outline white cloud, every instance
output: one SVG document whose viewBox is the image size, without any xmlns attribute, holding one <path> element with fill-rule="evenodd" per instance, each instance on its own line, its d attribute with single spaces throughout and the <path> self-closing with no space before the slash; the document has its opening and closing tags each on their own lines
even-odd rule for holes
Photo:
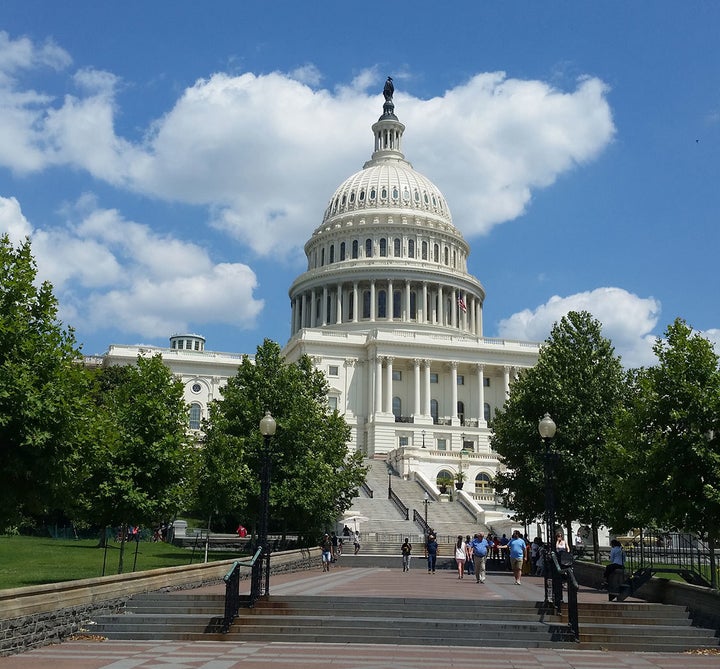
<svg viewBox="0 0 720 669">
<path fill-rule="evenodd" d="M 537 341 L 544 341 L 549 336 L 552 326 L 570 311 L 589 311 L 602 325 L 603 336 L 611 340 L 617 354 L 621 355 L 623 364 L 627 368 L 656 364 L 656 358 L 651 350 L 656 338 L 651 333 L 657 324 L 661 308 L 660 302 L 653 298 L 641 298 L 620 288 L 607 287 L 563 297 L 553 296 L 544 304 L 533 310 L 527 309 L 501 321 L 499 325 L 499 336 L 504 338 Z"/>
<path fill-rule="evenodd" d="M 22 213 L 20 205 L 17 199 L 13 197 L 7 198 L 0 196 L 0 234 L 8 234 L 11 243 L 16 246 L 32 233 L 32 227 L 25 217 Z"/>
<path fill-rule="evenodd" d="M 192 324 L 230 324 L 240 328 L 252 328 L 264 302 L 253 297 L 258 283 L 255 274 L 247 265 L 236 263 L 213 263 L 205 250 L 198 245 L 155 233 L 146 225 L 126 220 L 118 211 L 98 208 L 92 196 L 84 196 L 67 213 L 70 220 L 65 227 L 33 230 L 15 198 L 0 198 L 0 232 L 8 232 L 15 243 L 27 235 L 31 236 L 33 254 L 38 265 L 38 278 L 52 283 L 60 304 L 60 319 L 88 332 L 111 326 L 126 333 L 148 337 L 165 336 L 170 332 L 190 329 Z"/>
<path fill-rule="evenodd" d="M 66 164 L 120 187 L 169 200 L 207 206 L 210 221 L 260 254 L 296 252 L 318 224 L 340 176 L 359 170 L 374 148 L 369 126 L 381 111 L 380 83 L 384 77 L 371 68 L 358 73 L 351 83 L 332 90 L 316 89 L 322 74 L 309 63 L 291 74 L 216 74 L 186 89 L 169 112 L 149 125 L 143 142 L 133 142 L 118 135 L 115 127 L 117 78 L 111 73 L 82 68 L 73 77 L 82 95 L 67 94 L 60 105 L 15 84 L 0 113 L 0 163 L 18 171 L 40 170 L 46 165 Z M 501 72 L 481 74 L 437 97 L 423 101 L 400 90 L 395 95 L 396 114 L 409 127 L 404 140 L 406 156 L 421 171 L 434 176 L 454 210 L 456 226 L 470 237 L 523 214 L 535 190 L 549 186 L 563 173 L 597 156 L 612 139 L 615 131 L 603 81 L 583 77 L 574 91 L 559 91 L 545 82 L 511 79 Z M 52 51 L 21 40 L 14 42 L 4 41 L 22 54 L 5 60 L 5 77 L 17 70 L 19 61 L 29 68 L 51 58 Z M 66 66 L 70 60 L 59 53 L 55 64 Z"/>
</svg>

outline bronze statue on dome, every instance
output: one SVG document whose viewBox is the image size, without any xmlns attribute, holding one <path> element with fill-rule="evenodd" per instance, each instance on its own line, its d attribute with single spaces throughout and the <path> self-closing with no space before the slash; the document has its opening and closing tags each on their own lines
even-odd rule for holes
<svg viewBox="0 0 720 669">
<path fill-rule="evenodd" d="M 384 86 L 383 93 L 385 100 L 388 102 L 392 101 L 394 90 L 393 80 L 392 77 L 388 76 Z"/>
</svg>

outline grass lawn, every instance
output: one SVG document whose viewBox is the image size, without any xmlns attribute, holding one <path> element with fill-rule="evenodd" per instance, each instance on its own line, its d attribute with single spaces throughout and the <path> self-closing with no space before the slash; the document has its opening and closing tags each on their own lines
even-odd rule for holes
<svg viewBox="0 0 720 669">
<path fill-rule="evenodd" d="M 103 574 L 103 560 L 105 559 L 105 575 L 117 574 L 121 544 L 110 541 L 106 555 L 103 548 L 99 548 L 97 539 L 89 540 L 59 540 L 40 537 L 0 536 L 0 589 L 38 585 L 64 581 L 98 577 Z M 191 561 L 196 564 L 204 560 L 204 550 L 196 550 L 193 558 L 192 550 L 179 548 L 168 543 L 142 541 L 126 543 L 124 557 L 124 573 L 171 566 L 188 565 Z M 211 551 L 208 556 L 209 561 L 238 558 L 239 554 L 235 552 L 221 552 Z"/>
</svg>

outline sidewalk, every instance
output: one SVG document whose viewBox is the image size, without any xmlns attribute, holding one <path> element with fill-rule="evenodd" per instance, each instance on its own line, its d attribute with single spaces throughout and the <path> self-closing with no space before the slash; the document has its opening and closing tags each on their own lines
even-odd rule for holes
<svg viewBox="0 0 720 669">
<path fill-rule="evenodd" d="M 720 668 L 720 655 L 648 653 L 628 653 L 542 649 L 510 649 L 439 646 L 401 646 L 354 644 L 351 637 L 336 644 L 173 642 L 72 641 L 14 656 L 0 657 L 0 669 L 136 669 L 264 669 L 271 661 L 275 666 L 299 669 L 341 667 L 345 669 L 429 669 L 439 667 L 457 669 L 477 669 L 487 667 L 501 667 L 511 669 L 532 669 L 551 666 L 555 669 L 695 669 Z M 270 587 L 271 595 L 308 595 L 444 597 L 541 601 L 543 597 L 543 579 L 525 577 L 521 586 L 516 585 L 509 573 L 490 573 L 485 584 L 476 584 L 473 576 L 457 579 L 457 573 L 447 569 L 429 575 L 418 558 L 407 573 L 402 573 L 399 557 L 397 569 L 334 567 L 329 573 L 314 571 L 272 576 Z M 607 601 L 607 594 L 581 587 L 579 602 Z M 223 592 L 223 585 L 205 588 L 213 592 Z"/>
</svg>

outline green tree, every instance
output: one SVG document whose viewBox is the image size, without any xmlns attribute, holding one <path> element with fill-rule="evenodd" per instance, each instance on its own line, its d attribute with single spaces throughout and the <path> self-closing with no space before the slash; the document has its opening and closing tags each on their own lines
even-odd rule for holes
<svg viewBox="0 0 720 669">
<path fill-rule="evenodd" d="M 76 479 L 79 462 L 77 447 L 86 438 L 88 421 L 87 378 L 80 364 L 81 357 L 72 329 L 64 329 L 57 317 L 57 302 L 49 282 L 35 284 L 37 271 L 29 240 L 14 248 L 6 234 L 0 237 L 0 455 L 3 467 L 3 479 L 0 488 L 0 520 L 2 527 L 65 505 L 68 501 L 69 484 Z"/>
<path fill-rule="evenodd" d="M 600 323 L 587 312 L 570 312 L 552 327 L 550 336 L 541 348 L 537 364 L 532 368 L 523 371 L 512 387 L 505 405 L 497 411 L 492 427 L 491 445 L 502 457 L 509 470 L 496 476 L 495 487 L 505 494 L 506 501 L 521 518 L 538 517 L 544 511 L 544 450 L 538 431 L 538 421 L 548 411 L 558 426 L 553 443 L 556 477 L 555 494 L 557 518 L 565 521 L 569 533 L 570 521 L 577 519 L 592 525 L 597 547 L 597 528 L 607 518 L 611 484 L 604 466 L 607 436 L 624 394 L 624 373 L 610 341 L 602 336 Z"/>
<path fill-rule="evenodd" d="M 239 520 L 247 523 L 258 518 L 261 454 L 264 441 L 259 432 L 259 422 L 266 410 L 271 412 L 279 427 L 271 442 L 272 482 L 270 492 L 270 527 L 276 531 L 294 530 L 309 538 L 335 520 L 349 507 L 366 474 L 360 453 L 348 453 L 349 427 L 337 411 L 329 412 L 327 402 L 328 385 L 323 373 L 315 369 L 306 355 L 295 364 L 287 364 L 282 357 L 280 347 L 269 339 L 258 347 L 254 362 L 245 355 L 235 377 L 231 378 L 222 392 L 224 397 L 211 405 L 202 454 L 199 493 L 204 513 L 236 514 Z"/>
<path fill-rule="evenodd" d="M 711 343 L 680 319 L 676 320 L 656 342 L 654 348 L 659 364 L 638 373 L 632 400 L 621 416 L 617 437 L 617 449 L 624 462 L 623 491 L 636 511 L 636 517 L 641 525 L 656 524 L 665 528 L 693 532 L 708 538 L 713 549 L 720 537 L 720 373 L 717 356 Z"/>
<path fill-rule="evenodd" d="M 191 474 L 195 455 L 193 442 L 187 431 L 187 408 L 183 399 L 183 386 L 164 364 L 159 354 L 150 358 L 139 356 L 136 365 L 104 369 L 99 372 L 96 385 L 96 410 L 93 428 L 95 437 L 86 449 L 86 471 L 78 496 L 87 519 L 102 526 L 117 525 L 124 529 L 131 523 L 148 526 L 172 517 L 188 503 L 193 487 Z M 123 569 L 121 552 L 119 572 Z"/>
</svg>

